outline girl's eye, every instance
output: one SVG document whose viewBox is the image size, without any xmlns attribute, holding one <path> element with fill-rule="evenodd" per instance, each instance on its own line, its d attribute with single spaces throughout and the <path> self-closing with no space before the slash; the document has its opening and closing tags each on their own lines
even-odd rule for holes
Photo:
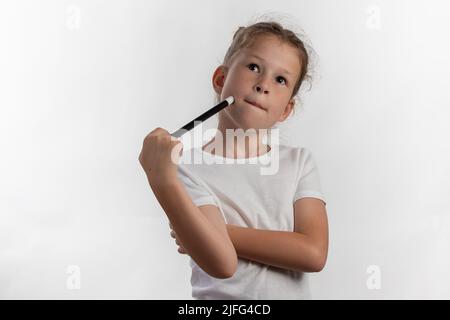
<svg viewBox="0 0 450 320">
<path fill-rule="evenodd" d="M 286 83 L 286 79 L 283 77 L 280 76 L 276 78 L 278 79 L 276 80 L 280 79 L 284 82 L 283 83 L 281 83 L 285 85 Z"/>
<path fill-rule="evenodd" d="M 257 64 L 253 63 L 251 63 L 246 67 L 249 67 L 250 70 L 253 70 L 252 67 L 255 66 L 258 68 L 259 68 Z M 282 79 L 284 81 L 283 84 L 286 85 L 286 79 L 282 77 L 278 77 L 277 79 Z"/>
<path fill-rule="evenodd" d="M 249 69 L 253 71 L 253 67 L 255 67 L 259 69 L 258 65 L 257 65 L 253 63 L 252 63 L 248 65 Z"/>
</svg>

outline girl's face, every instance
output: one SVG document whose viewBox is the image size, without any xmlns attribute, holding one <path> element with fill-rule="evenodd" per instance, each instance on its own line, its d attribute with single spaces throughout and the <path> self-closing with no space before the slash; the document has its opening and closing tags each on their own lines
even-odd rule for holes
<svg viewBox="0 0 450 320">
<path fill-rule="evenodd" d="M 226 108 L 219 113 L 219 121 L 226 128 L 241 128 L 245 130 L 250 128 L 259 129 L 271 128 L 275 123 L 284 121 L 290 114 L 294 105 L 294 101 L 291 97 L 295 84 L 298 79 L 301 69 L 300 61 L 297 50 L 289 44 L 282 42 L 274 36 L 260 34 L 252 46 L 240 50 L 232 60 L 228 69 L 223 66 L 219 66 L 214 73 L 213 80 L 214 89 L 220 96 L 222 100 L 232 95 L 235 100 L 234 104 Z"/>
</svg>

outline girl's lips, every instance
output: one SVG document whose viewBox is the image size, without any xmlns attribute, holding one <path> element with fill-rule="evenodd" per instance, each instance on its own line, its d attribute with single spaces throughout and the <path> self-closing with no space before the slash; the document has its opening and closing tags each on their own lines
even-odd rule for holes
<svg viewBox="0 0 450 320">
<path fill-rule="evenodd" d="M 265 111 L 265 109 L 261 106 L 255 102 L 251 102 L 251 101 L 245 99 L 244 101 L 249 104 L 251 104 L 251 105 L 256 107 L 260 109 Z"/>
</svg>

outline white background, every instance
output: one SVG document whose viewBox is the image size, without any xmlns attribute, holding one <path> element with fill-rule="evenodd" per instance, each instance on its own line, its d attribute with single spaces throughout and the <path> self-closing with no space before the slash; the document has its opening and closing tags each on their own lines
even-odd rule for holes
<svg viewBox="0 0 450 320">
<path fill-rule="evenodd" d="M 1 1 L 0 9 L 0 298 L 62 299 L 103 298 L 191 299 L 188 257 L 178 254 L 164 214 L 151 191 L 138 160 L 143 138 L 157 125 L 173 131 L 214 104 L 211 75 L 223 57 L 235 30 L 263 14 L 274 12 L 303 28 L 318 56 L 318 67 L 312 89 L 304 95 L 302 109 L 282 127 L 287 142 L 310 148 L 318 164 L 327 201 L 330 227 L 330 250 L 326 268 L 321 273 L 310 275 L 313 297 L 321 299 L 450 298 L 450 241 L 449 237 L 450 185 L 450 98 L 449 93 L 450 47 L 446 30 L 450 30 L 450 5 L 444 0 L 364 1 L 360 0 L 272 1 Z M 207 125 L 214 127 L 214 118 Z"/>
</svg>

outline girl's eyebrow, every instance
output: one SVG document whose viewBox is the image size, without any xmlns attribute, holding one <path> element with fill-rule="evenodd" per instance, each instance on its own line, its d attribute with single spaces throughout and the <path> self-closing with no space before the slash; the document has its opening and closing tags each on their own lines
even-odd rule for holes
<svg viewBox="0 0 450 320">
<path fill-rule="evenodd" d="M 250 56 L 254 57 L 263 61 L 266 61 L 263 58 L 255 54 L 250 54 Z M 281 71 L 288 75 L 291 75 L 291 73 L 287 70 L 281 67 L 280 66 Z"/>
</svg>

